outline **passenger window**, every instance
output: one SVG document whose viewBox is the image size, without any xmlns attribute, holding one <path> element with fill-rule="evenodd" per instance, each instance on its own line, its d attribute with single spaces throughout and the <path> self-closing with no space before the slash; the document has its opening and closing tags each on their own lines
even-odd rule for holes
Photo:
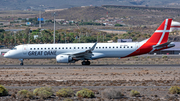
<svg viewBox="0 0 180 101">
<path fill-rule="evenodd" d="M 29 49 L 32 50 L 32 48 Z"/>
<path fill-rule="evenodd" d="M 60 50 L 60 47 L 59 48 Z"/>
<path fill-rule="evenodd" d="M 113 48 L 114 48 L 114 47 L 113 46 Z"/>
<path fill-rule="evenodd" d="M 64 49 L 64 47 L 61 48 Z"/>
<path fill-rule="evenodd" d="M 103 47 L 102 47 L 103 49 L 105 48 Z"/>
<path fill-rule="evenodd" d="M 56 47 L 55 49 L 57 49 Z"/>
<path fill-rule="evenodd" d="M 129 46 L 126 47 L 129 48 Z"/>
<path fill-rule="evenodd" d="M 76 47 L 73 48 L 76 49 Z"/>
<path fill-rule="evenodd" d="M 79 47 L 78 48 L 79 50 Z"/>
<path fill-rule="evenodd" d="M 130 47 L 133 48 L 133 46 Z"/>
<path fill-rule="evenodd" d="M 68 48 L 71 49 L 71 47 Z"/>
<path fill-rule="evenodd" d="M 82 48 L 83 50 L 83 47 Z"/>
<path fill-rule="evenodd" d="M 50 49 L 49 47 L 48 49 Z"/>
<path fill-rule="evenodd" d="M 36 49 L 39 50 L 39 48 Z"/>
<path fill-rule="evenodd" d="M 47 49 L 45 48 L 44 48 L 45 50 Z"/>
<path fill-rule="evenodd" d="M 87 47 L 86 48 L 87 50 Z"/>
<path fill-rule="evenodd" d="M 90 46 L 89 49 L 91 48 Z"/>
<path fill-rule="evenodd" d="M 68 47 L 65 48 L 68 49 Z"/>
<path fill-rule="evenodd" d="M 118 48 L 118 46 L 115 47 Z"/>
<path fill-rule="evenodd" d="M 111 48 L 110 46 L 109 48 Z"/>
<path fill-rule="evenodd" d="M 43 50 L 43 48 L 40 49 Z"/>
<path fill-rule="evenodd" d="M 36 50 L 36 48 L 33 49 Z"/>
<path fill-rule="evenodd" d="M 101 49 L 101 47 L 98 48 Z"/>
<path fill-rule="evenodd" d="M 124 47 L 125 49 L 125 46 Z"/>
<path fill-rule="evenodd" d="M 98 47 L 95 48 L 98 49 Z"/>
<path fill-rule="evenodd" d="M 107 47 L 106 46 L 106 48 L 107 48 Z"/>
<path fill-rule="evenodd" d="M 53 48 L 52 47 L 52 49 L 53 49 Z"/>
</svg>

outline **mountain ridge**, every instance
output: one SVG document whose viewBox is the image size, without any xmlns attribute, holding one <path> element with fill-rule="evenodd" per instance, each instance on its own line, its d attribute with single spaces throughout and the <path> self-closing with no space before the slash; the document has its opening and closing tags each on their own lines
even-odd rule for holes
<svg viewBox="0 0 180 101">
<path fill-rule="evenodd" d="M 137 5 L 155 6 L 160 7 L 179 7 L 180 5 L 180 1 L 172 0 L 171 1 L 167 0 L 158 0 L 158 3 L 157 0 L 87 0 L 89 1 L 83 0 L 51 0 L 53 1 L 47 0 L 0 0 L 0 10 L 21 10 L 30 8 L 35 10 L 42 9 L 55 9 L 68 8 L 84 6 L 88 6 L 93 5 L 93 6 L 110 5 L 130 5 L 128 6 Z"/>
</svg>

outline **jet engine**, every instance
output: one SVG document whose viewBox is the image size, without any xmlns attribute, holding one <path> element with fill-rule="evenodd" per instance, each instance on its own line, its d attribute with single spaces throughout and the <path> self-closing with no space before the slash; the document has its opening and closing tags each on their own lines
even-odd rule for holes
<svg viewBox="0 0 180 101">
<path fill-rule="evenodd" d="M 67 55 L 57 55 L 56 58 L 57 63 L 66 63 L 73 62 L 73 60 L 71 56 Z"/>
</svg>

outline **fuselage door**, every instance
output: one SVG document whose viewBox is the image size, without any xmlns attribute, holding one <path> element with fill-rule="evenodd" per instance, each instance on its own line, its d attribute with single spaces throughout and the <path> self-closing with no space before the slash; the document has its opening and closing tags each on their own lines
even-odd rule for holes
<svg viewBox="0 0 180 101">
<path fill-rule="evenodd" d="M 22 48 L 23 53 L 22 51 L 23 55 L 27 55 L 28 47 L 27 45 L 23 45 L 23 50 Z"/>
</svg>

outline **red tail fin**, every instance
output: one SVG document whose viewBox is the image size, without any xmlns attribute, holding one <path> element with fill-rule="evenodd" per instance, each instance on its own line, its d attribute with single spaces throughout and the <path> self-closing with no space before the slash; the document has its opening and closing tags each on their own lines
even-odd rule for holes
<svg viewBox="0 0 180 101">
<path fill-rule="evenodd" d="M 159 45 L 160 44 L 166 43 L 168 40 L 169 33 L 172 20 L 173 19 L 165 19 L 164 21 L 154 33 L 146 43 Z"/>
</svg>

